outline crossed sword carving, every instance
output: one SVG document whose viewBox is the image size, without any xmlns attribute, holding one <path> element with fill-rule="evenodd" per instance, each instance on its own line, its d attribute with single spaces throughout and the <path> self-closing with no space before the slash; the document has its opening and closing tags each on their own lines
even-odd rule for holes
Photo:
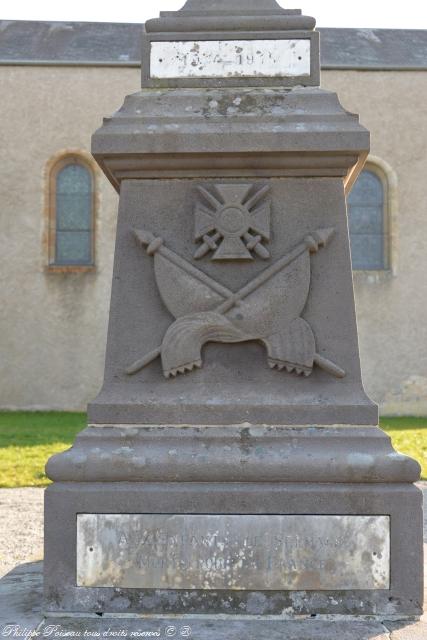
<svg viewBox="0 0 427 640">
<path fill-rule="evenodd" d="M 203 283 L 209 286 L 226 299 L 213 310 L 218 313 L 224 314 L 264 283 L 292 262 L 300 255 L 307 250 L 311 253 L 316 253 L 319 246 L 325 246 L 335 231 L 332 227 L 319 229 L 308 235 L 291 251 L 283 256 L 236 292 L 233 292 L 214 280 L 182 258 L 173 251 L 164 246 L 162 238 L 156 236 L 150 231 L 133 229 L 133 232 L 140 244 L 145 247 L 148 255 L 152 256 L 157 252 L 172 263 Z M 162 354 L 160 345 L 143 357 L 137 360 L 125 370 L 128 375 L 134 375 Z M 343 369 L 327 358 L 315 353 L 313 362 L 330 374 L 338 378 L 344 378 L 346 373 Z"/>
</svg>

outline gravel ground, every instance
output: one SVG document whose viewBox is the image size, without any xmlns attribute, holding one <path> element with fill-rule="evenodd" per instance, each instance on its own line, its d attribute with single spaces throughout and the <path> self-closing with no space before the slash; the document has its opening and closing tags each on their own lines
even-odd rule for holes
<svg viewBox="0 0 427 640">
<path fill-rule="evenodd" d="M 43 488 L 18 488 L 16 489 L 0 489 L 0 576 L 4 575 L 18 564 L 43 559 Z"/>
<path fill-rule="evenodd" d="M 0 577 L 4 575 L 18 564 L 43 559 L 43 488 L 20 488 L 18 489 L 0 489 Z M 427 482 L 419 483 L 424 492 L 424 539 L 427 544 Z"/>
</svg>

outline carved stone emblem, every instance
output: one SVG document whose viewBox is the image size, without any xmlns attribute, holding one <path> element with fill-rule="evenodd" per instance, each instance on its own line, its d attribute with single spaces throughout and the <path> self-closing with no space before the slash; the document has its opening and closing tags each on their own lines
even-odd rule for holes
<svg viewBox="0 0 427 640">
<path fill-rule="evenodd" d="M 271 256 L 263 243 L 270 239 L 270 204 L 266 196 L 269 191 L 269 186 L 264 186 L 257 188 L 252 184 L 214 184 L 209 189 L 199 186 L 198 190 L 200 199 L 195 208 L 195 241 L 201 243 L 193 256 L 198 260 L 211 251 L 215 251 L 212 260 L 253 260 L 253 253 L 263 259 L 267 259 Z"/>
<path fill-rule="evenodd" d="M 333 229 L 318 229 L 308 235 L 291 251 L 263 270 L 238 291 L 233 292 L 206 274 L 165 246 L 162 239 L 145 230 L 134 230 L 136 238 L 154 258 L 154 270 L 156 282 L 164 304 L 176 319 L 168 328 L 161 344 L 129 367 L 126 373 L 133 374 L 161 355 L 163 374 L 168 378 L 202 366 L 202 346 L 208 342 L 234 343 L 256 340 L 265 345 L 269 367 L 309 376 L 315 364 L 336 377 L 342 377 L 346 374 L 340 367 L 316 352 L 315 338 L 310 325 L 301 316 L 308 297 L 310 285 L 310 256 L 326 245 L 333 233 Z"/>
</svg>

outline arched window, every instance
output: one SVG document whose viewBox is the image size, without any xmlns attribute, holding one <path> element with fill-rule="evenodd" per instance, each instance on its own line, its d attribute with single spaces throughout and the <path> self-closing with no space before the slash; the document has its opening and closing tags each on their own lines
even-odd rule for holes
<svg viewBox="0 0 427 640">
<path fill-rule="evenodd" d="M 372 168 L 368 164 L 368 168 L 362 171 L 351 190 L 347 201 L 352 262 L 353 270 L 380 270 L 387 269 L 389 265 L 389 251 L 387 197 L 386 181 Z"/>
<path fill-rule="evenodd" d="M 94 262 L 94 181 L 92 171 L 84 159 L 76 155 L 69 155 L 62 158 L 54 164 L 50 174 L 49 222 L 49 263 L 53 266 L 92 266 Z"/>
</svg>

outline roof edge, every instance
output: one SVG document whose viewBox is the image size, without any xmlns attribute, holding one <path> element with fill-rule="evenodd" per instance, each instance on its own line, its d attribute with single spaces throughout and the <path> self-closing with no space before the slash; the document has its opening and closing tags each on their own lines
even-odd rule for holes
<svg viewBox="0 0 427 640">
<path fill-rule="evenodd" d="M 0 66 L 50 66 L 139 67 L 141 60 L 141 45 L 142 23 L 128 23 L 0 20 Z M 397 71 L 427 71 L 427 30 L 413 29 L 327 28 L 318 28 L 321 38 L 321 69 L 326 70 Z"/>
</svg>

